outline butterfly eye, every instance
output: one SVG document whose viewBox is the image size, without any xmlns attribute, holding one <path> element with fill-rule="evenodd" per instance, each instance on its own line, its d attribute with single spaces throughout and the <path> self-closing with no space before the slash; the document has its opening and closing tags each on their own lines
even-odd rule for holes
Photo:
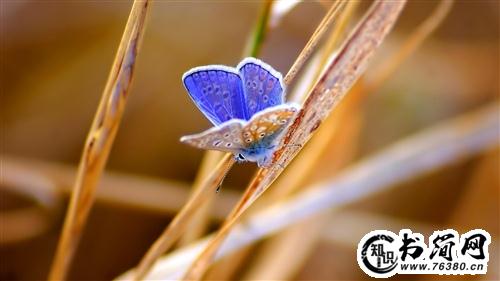
<svg viewBox="0 0 500 281">
<path fill-rule="evenodd" d="M 238 159 L 240 160 L 244 160 L 245 158 L 242 154 L 238 154 Z"/>
</svg>

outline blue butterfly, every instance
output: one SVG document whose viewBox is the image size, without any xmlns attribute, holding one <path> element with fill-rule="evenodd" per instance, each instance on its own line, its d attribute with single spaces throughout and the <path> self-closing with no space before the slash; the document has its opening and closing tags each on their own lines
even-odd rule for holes
<svg viewBox="0 0 500 281">
<path fill-rule="evenodd" d="M 236 68 L 220 65 L 212 65 L 197 67 L 186 72 L 182 78 L 185 88 L 200 111 L 216 126 L 201 133 L 182 137 L 180 141 L 202 149 L 216 150 L 233 153 L 237 161 L 249 161 L 256 162 L 261 167 L 268 167 L 272 154 L 276 149 L 280 139 L 279 137 L 299 109 L 298 105 L 284 103 L 285 87 L 283 83 L 282 75 L 267 64 L 255 58 L 246 58 L 240 62 Z"/>
</svg>

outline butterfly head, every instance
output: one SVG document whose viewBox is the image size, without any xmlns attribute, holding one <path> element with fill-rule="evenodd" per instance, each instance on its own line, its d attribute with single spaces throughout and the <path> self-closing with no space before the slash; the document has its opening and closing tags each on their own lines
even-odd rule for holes
<svg viewBox="0 0 500 281">
<path fill-rule="evenodd" d="M 250 150 L 243 150 L 236 154 L 235 153 L 235 158 L 237 162 L 255 162 L 257 163 L 259 167 L 268 167 L 270 162 L 269 160 L 272 159 L 272 156 L 274 149 L 267 148 L 263 148 L 259 150 L 248 151 Z"/>
</svg>

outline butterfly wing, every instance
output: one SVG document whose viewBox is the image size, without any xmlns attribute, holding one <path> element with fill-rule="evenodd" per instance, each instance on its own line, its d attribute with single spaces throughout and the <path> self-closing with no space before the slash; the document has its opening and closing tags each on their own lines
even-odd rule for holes
<svg viewBox="0 0 500 281">
<path fill-rule="evenodd" d="M 270 142 L 264 145 L 264 147 L 269 147 L 279 133 L 288 125 L 300 107 L 294 104 L 284 104 L 274 107 L 268 108 L 254 115 L 248 123 L 243 126 L 242 133 L 243 141 L 247 146 L 256 142 Z"/>
<path fill-rule="evenodd" d="M 284 86 L 281 74 L 265 63 L 255 58 L 245 58 L 237 67 L 242 80 L 246 101 L 247 110 L 249 118 L 253 116 L 254 114 L 267 108 L 283 104 L 284 100 Z"/>
<path fill-rule="evenodd" d="M 180 139 L 180 141 L 201 149 L 225 151 L 224 152 L 238 153 L 244 146 L 242 138 L 242 129 L 245 123 L 243 120 L 231 120 L 224 123 L 217 127 L 212 128 L 199 134 L 184 136 Z"/>
<path fill-rule="evenodd" d="M 183 82 L 186 89 L 196 105 L 202 112 L 213 124 L 218 125 L 232 119 L 240 119 L 247 120 L 246 102 L 242 86 L 242 81 L 238 73 L 234 68 L 218 65 L 210 65 L 191 69 L 183 75 Z"/>
</svg>

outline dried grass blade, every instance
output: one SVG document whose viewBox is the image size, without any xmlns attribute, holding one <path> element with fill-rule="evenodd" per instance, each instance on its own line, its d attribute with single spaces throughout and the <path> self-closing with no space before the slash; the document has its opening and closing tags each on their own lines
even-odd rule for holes
<svg viewBox="0 0 500 281">
<path fill-rule="evenodd" d="M 375 89 L 378 89 L 388 78 L 392 76 L 395 71 L 401 64 L 405 60 L 418 49 L 421 44 L 439 27 L 449 13 L 455 0 L 442 0 L 433 11 L 416 29 L 405 41 L 395 54 L 373 72 L 376 76 L 366 82 L 367 87 L 364 91 L 371 92 Z"/>
<path fill-rule="evenodd" d="M 90 210 L 92 206 L 97 183 L 102 173 L 115 137 L 124 110 L 139 47 L 145 26 L 145 21 L 150 1 L 134 1 L 109 77 L 85 144 L 69 206 L 65 220 L 62 233 L 51 269 L 49 280 L 65 280 L 70 264 L 75 253 Z"/>
<path fill-rule="evenodd" d="M 454 0 L 442 0 L 435 9 L 408 37 L 393 55 L 380 66 L 375 66 L 376 70 L 370 71 L 377 75 L 376 78 L 370 81 L 363 81 L 366 83 L 358 83 L 357 87 L 353 88 L 349 94 L 357 98 L 347 101 L 351 106 L 346 110 L 342 107 L 337 110 L 344 112 L 336 118 L 344 119 L 341 117 L 349 113 L 345 111 L 349 111 L 355 110 L 361 100 L 368 94 L 378 89 L 411 54 L 415 52 L 418 48 L 433 32 L 443 21 L 451 9 Z M 349 18 L 351 17 L 359 2 L 351 1 L 347 5 L 329 39 L 325 46 L 325 50 L 322 54 L 322 62 L 326 62 L 328 57 L 332 53 L 337 41 L 346 25 Z M 314 167 L 314 161 L 322 149 L 332 137 L 338 125 L 336 120 L 331 119 L 330 116 L 326 121 L 330 123 L 327 126 L 328 131 L 323 135 L 324 141 L 312 146 L 311 151 L 316 155 L 309 161 L 305 161 L 302 165 L 298 165 L 297 161 L 293 162 L 299 166 L 296 171 L 302 171 L 301 173 L 291 172 L 293 174 L 302 176 L 307 175 L 307 170 Z M 298 180 L 288 178 L 284 184 L 279 184 L 289 188 Z M 279 189 L 274 185 L 272 193 Z M 351 112 L 349 118 L 352 118 L 353 112 Z M 301 155 L 301 160 L 303 155 L 304 151 Z"/>
<path fill-rule="evenodd" d="M 260 169 L 250 184 L 242 198 L 219 231 L 203 252 L 192 265 L 183 280 L 199 280 L 207 269 L 220 245 L 238 218 L 265 190 L 279 175 L 301 148 L 310 138 L 312 134 L 359 77 L 367 66 L 368 62 L 393 26 L 406 2 L 402 1 L 376 1 L 344 44 L 338 55 L 331 63 L 318 81 L 292 124 L 285 133 L 284 141 L 279 150 L 274 153 L 273 164 L 269 169 Z"/>
<path fill-rule="evenodd" d="M 235 162 L 235 159 L 232 154 L 225 154 L 214 171 L 206 180 L 202 188 L 197 189 L 193 195 L 189 199 L 158 239 L 154 243 L 140 262 L 135 273 L 134 280 L 142 280 L 153 265 L 157 258 L 163 254 L 182 234 L 194 213 L 198 210 L 197 207 L 205 201 L 207 197 L 209 197 L 215 194 L 215 190 L 219 185 L 229 170 Z"/>
<path fill-rule="evenodd" d="M 304 48 L 303 49 L 286 75 L 283 80 L 287 86 L 291 84 L 291 82 L 315 49 L 320 40 L 328 30 L 336 18 L 339 12 L 342 10 L 346 3 L 346 1 L 341 1 L 337 0 L 331 7 L 316 29 Z"/>
<path fill-rule="evenodd" d="M 328 144 L 332 149 L 341 148 L 334 154 L 340 157 L 334 164 L 347 159 L 345 157 L 352 149 L 352 144 L 357 142 L 352 140 L 342 143 L 331 143 L 331 139 L 338 134 L 338 130 L 346 126 L 338 126 L 349 119 L 348 131 L 359 125 L 360 113 L 358 105 L 365 97 L 378 89 L 395 71 L 433 32 L 442 22 L 451 9 L 452 1 L 442 0 L 434 10 L 410 35 L 384 63 L 371 71 L 377 75 L 373 80 L 366 83 L 358 83 L 357 87 L 353 88 L 340 106 L 325 120 L 324 124 L 305 149 L 285 171 L 286 175 L 273 184 L 273 188 L 267 192 L 259 202 L 275 202 L 293 191 L 309 173 L 309 171 L 316 167 L 315 163 L 319 156 Z M 289 265 L 294 264 L 299 267 L 300 262 L 306 259 L 301 253 L 307 255 L 315 244 L 308 241 L 320 238 L 317 232 L 322 230 L 318 225 L 324 225 L 329 218 L 328 216 L 316 216 L 294 226 L 265 241 L 259 252 L 255 262 L 246 273 L 244 279 L 250 280 L 261 279 L 289 279 L 297 269 Z M 356 7 L 359 2 L 351 1 L 347 5 L 322 52 L 321 62 L 325 64 L 332 54 L 337 41 Z M 295 239 L 300 240 L 300 246 L 296 247 L 291 256 L 286 243 Z M 300 229 L 309 228 L 310 235 L 306 237 L 300 236 Z M 291 257 L 289 263 L 285 264 L 281 262 L 283 256 Z M 317 67 L 318 76 L 322 67 Z M 335 165 L 330 170 L 335 174 Z M 342 137 L 336 140 L 345 140 Z"/>
<path fill-rule="evenodd" d="M 251 210 L 260 210 L 262 206 L 267 206 L 287 198 L 299 188 L 304 188 L 303 184 L 314 172 L 320 158 L 324 153 L 326 147 L 330 147 L 334 150 L 329 152 L 337 156 L 335 161 L 329 164 L 330 173 L 336 173 L 339 168 L 344 166 L 353 158 L 362 122 L 362 114 L 358 104 L 360 93 L 352 90 L 340 106 L 329 116 L 310 142 L 292 163 L 287 168 L 284 175 L 278 178 Z M 266 240 L 260 245 L 256 256 L 252 257 L 253 263 L 245 269 L 243 280 L 257 280 L 262 279 L 285 280 L 291 279 L 308 259 L 321 236 L 322 227 L 330 220 L 330 214 L 322 214 L 293 225 Z M 307 92 L 313 87 L 316 80 L 338 46 L 347 26 L 360 2 L 356 1 L 349 1 L 346 5 L 328 36 L 320 51 L 316 53 L 314 59 L 309 62 L 306 70 L 302 76 L 298 85 L 290 95 L 289 99 L 297 101 L 300 96 L 304 99 Z M 302 235 L 303 229 L 308 229 L 308 236 Z M 284 258 L 288 259 L 286 263 L 282 263 Z M 296 245 L 290 249 L 290 243 Z M 344 121 L 348 120 L 348 124 Z"/>
</svg>

